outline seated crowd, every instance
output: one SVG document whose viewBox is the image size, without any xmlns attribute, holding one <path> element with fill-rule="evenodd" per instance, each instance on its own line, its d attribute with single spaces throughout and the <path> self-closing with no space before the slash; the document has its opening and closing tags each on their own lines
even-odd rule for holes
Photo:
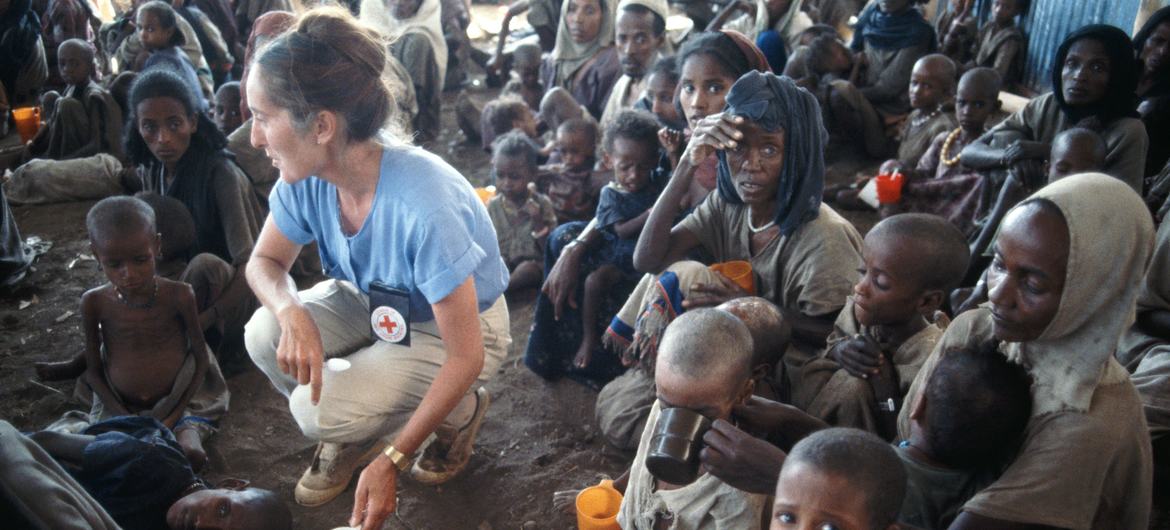
<svg viewBox="0 0 1170 530">
<path fill-rule="evenodd" d="M 96 200 L 83 227 L 106 282 L 81 296 L 79 354 L 35 363 L 42 380 L 73 380 L 86 407 L 28 434 L 0 420 L 0 512 L 36 527 L 143 528 L 289 528 L 293 517 L 283 498 L 233 479 L 214 487 L 204 479 L 209 444 L 229 406 L 228 377 L 256 365 L 286 399 L 303 434 L 319 442 L 310 467 L 295 485 L 295 502 L 314 507 L 342 494 L 362 466 L 351 525 L 377 529 L 396 500 L 376 498 L 379 473 L 407 473 L 423 484 L 445 483 L 464 469 L 491 398 L 484 386 L 509 351 L 507 302 L 536 298 L 531 334 L 517 349 L 530 372 L 544 379 L 570 378 L 596 391 L 595 420 L 605 441 L 630 457 L 629 470 L 611 483 L 624 496 L 615 521 L 628 529 L 803 528 L 1146 528 L 1170 491 L 1170 268 L 1170 144 L 1157 140 L 1170 124 L 1170 6 L 1154 12 L 1134 35 L 1104 23 L 1076 28 L 1054 52 L 1047 93 L 1033 93 L 1025 81 L 1029 0 L 952 1 L 928 21 L 923 0 L 735 0 L 707 13 L 687 9 L 691 30 L 678 32 L 667 0 L 521 0 L 509 6 L 491 54 L 471 46 L 467 5 L 437 0 L 351 1 L 339 6 L 298 6 L 286 0 L 137 1 L 104 23 L 89 0 L 0 0 L 0 127 L 2 165 L 0 287 L 20 282 L 32 265 L 8 205 Z M 444 91 L 450 93 L 465 140 L 489 152 L 490 179 L 478 202 L 469 182 L 436 155 Z M 828 177 L 840 159 L 862 159 L 870 171 L 855 178 Z M 842 210 L 870 211 L 878 223 L 863 231 Z M 1000 100 L 1007 92 L 1031 98 L 1009 115 Z M 39 107 L 35 133 L 17 111 Z M 299 294 L 292 280 L 319 280 L 330 278 Z M 481 69 L 490 89 L 471 90 Z M 667 436 L 690 444 L 680 457 Z M 522 12 L 531 28 L 509 29 Z"/>
</svg>

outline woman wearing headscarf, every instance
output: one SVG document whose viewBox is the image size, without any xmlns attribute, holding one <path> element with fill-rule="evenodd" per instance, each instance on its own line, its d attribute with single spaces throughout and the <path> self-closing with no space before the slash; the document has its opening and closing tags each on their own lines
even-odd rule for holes
<svg viewBox="0 0 1170 530">
<path fill-rule="evenodd" d="M 41 36 L 41 26 L 38 17 L 31 7 L 31 0 L 9 0 L 0 4 L 0 84 L 3 89 L 0 94 L 0 112 L 7 107 L 14 108 L 36 103 L 41 89 L 48 77 L 48 71 L 45 52 Z"/>
<path fill-rule="evenodd" d="M 1138 81 L 1136 94 L 1139 100 L 1138 110 L 1149 138 L 1165 138 L 1170 136 L 1170 5 L 1155 12 L 1134 37 L 1134 48 L 1142 68 Z M 1170 147 L 1164 142 L 1151 143 L 1147 155 L 1144 174 L 1147 178 L 1145 193 L 1148 203 L 1155 210 L 1170 194 L 1170 182 L 1154 180 L 1153 176 L 1163 169 L 1170 157 Z"/>
<path fill-rule="evenodd" d="M 788 78 L 752 70 L 739 79 L 729 91 L 724 112 L 701 119 L 669 183 L 652 210 L 635 251 L 635 267 L 647 274 L 607 330 L 608 340 L 623 348 L 623 362 L 651 374 L 658 341 L 672 319 L 690 308 L 718 305 L 730 299 L 755 294 L 777 304 L 792 327 L 794 337 L 784 358 L 782 386 L 799 384 L 801 368 L 823 345 L 859 274 L 861 237 L 851 224 L 821 201 L 824 178 L 824 147 L 828 140 L 815 98 Z M 676 225 L 680 200 L 689 187 L 696 168 L 710 157 L 718 160 L 717 190 Z M 683 260 L 697 249 L 710 256 L 712 263 L 739 260 L 751 262 L 756 293 L 750 293 L 699 263 Z M 642 389 L 653 399 L 653 378 L 648 376 L 649 385 Z M 606 387 L 598 401 L 609 400 Z M 634 392 L 623 390 L 632 404 Z"/>
<path fill-rule="evenodd" d="M 553 51 L 543 60 L 540 77 L 547 91 L 557 86 L 568 90 L 579 103 L 587 108 L 594 119 L 599 119 L 609 98 L 612 87 L 623 73 L 617 51 L 613 46 L 614 34 L 614 8 L 616 3 L 612 0 L 565 0 L 561 7 L 561 15 Z"/>
<path fill-rule="evenodd" d="M 934 50 L 936 43 L 934 30 L 916 6 L 921 0 L 887 0 L 879 2 L 873 2 L 859 14 L 850 47 L 865 71 L 853 84 L 846 80 L 837 80 L 832 83 L 829 102 L 838 131 L 862 141 L 868 154 L 876 158 L 888 156 L 895 146 L 887 133 L 887 127 L 911 111 L 907 87 L 916 61 Z"/>
<path fill-rule="evenodd" d="M 1024 107 L 962 150 L 960 156 L 963 165 L 981 170 L 1010 168 L 1025 176 L 1037 173 L 1042 162 L 1048 158 L 1051 143 L 1057 134 L 1077 125 L 1098 131 L 1107 144 L 1107 153 L 1103 172 L 1122 180 L 1141 194 L 1149 137 L 1136 112 L 1135 88 L 1138 80 L 1139 64 L 1134 55 L 1132 42 L 1122 29 L 1106 25 L 1090 25 L 1073 32 L 1058 48 L 1052 74 L 1053 91 L 1033 99 Z M 991 147 L 998 136 L 1019 138 L 1002 148 Z"/>
<path fill-rule="evenodd" d="M 448 57 L 448 47 L 442 31 L 440 0 L 362 0 L 359 18 L 392 39 L 391 54 L 408 71 L 418 102 L 418 113 L 412 122 L 416 143 L 423 144 L 438 137 L 440 130 L 441 95 L 444 87 Z"/>
<path fill-rule="evenodd" d="M 1151 463 L 1149 435 L 1138 395 L 1127 371 L 1113 358 L 1119 339 L 1131 321 L 1151 252 L 1154 228 L 1139 196 L 1121 182 L 1100 173 L 1069 176 L 1040 190 L 1014 209 L 1004 221 L 989 279 L 990 304 L 959 315 L 948 329 L 912 385 L 899 419 L 900 436 L 908 438 L 910 412 L 941 356 L 952 350 L 996 340 L 999 352 L 1025 368 L 1032 377 L 1032 414 L 1015 458 L 994 483 L 968 500 L 951 528 L 1001 528 L 1010 523 L 1062 528 L 1146 528 L 1151 506 Z"/>
</svg>

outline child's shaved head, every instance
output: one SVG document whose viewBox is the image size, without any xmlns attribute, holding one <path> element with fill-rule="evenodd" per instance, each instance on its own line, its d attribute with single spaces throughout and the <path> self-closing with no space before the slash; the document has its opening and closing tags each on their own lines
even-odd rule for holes
<svg viewBox="0 0 1170 530">
<path fill-rule="evenodd" d="M 917 61 L 914 68 L 921 68 L 931 74 L 936 76 L 941 80 L 949 83 L 952 89 L 957 78 L 957 69 L 955 64 L 952 59 L 942 54 L 935 53 L 924 56 Z"/>
<path fill-rule="evenodd" d="M 528 43 L 518 46 L 513 52 L 513 63 L 516 68 L 521 68 L 534 66 L 539 66 L 541 59 L 541 50 L 539 46 L 535 44 Z"/>
<path fill-rule="evenodd" d="M 1048 182 L 1050 183 L 1069 175 L 1093 171 L 1098 171 L 1103 168 L 1107 154 L 1107 145 L 1101 136 L 1092 130 L 1080 127 L 1075 127 L 1060 133 L 1054 138 L 1050 154 Z"/>
<path fill-rule="evenodd" d="M 875 225 L 864 239 L 866 247 L 900 248 L 900 255 L 905 256 L 900 267 L 903 271 L 912 271 L 911 277 L 917 278 L 924 290 L 940 290 L 947 292 L 954 289 L 961 281 L 969 266 L 970 252 L 962 233 L 943 218 L 929 214 L 910 213 L 892 216 Z"/>
<path fill-rule="evenodd" d="M 776 364 L 786 349 L 791 339 L 791 327 L 777 306 L 767 299 L 760 297 L 740 297 L 721 304 L 716 308 L 732 314 L 741 320 L 748 328 L 753 341 L 753 355 L 751 363 L 753 368 L 763 364 L 770 365 Z"/>
<path fill-rule="evenodd" d="M 851 66 L 851 55 L 848 49 L 835 33 L 834 33 L 829 35 L 821 35 L 812 40 L 809 45 L 807 60 L 808 68 L 813 74 L 820 75 L 834 73 L 839 75 L 846 74 Z"/>
<path fill-rule="evenodd" d="M 549 90 L 541 100 L 539 113 L 542 121 L 551 129 L 556 130 L 565 122 L 572 119 L 584 118 L 581 106 L 568 91 L 561 87 L 554 87 Z"/>
<path fill-rule="evenodd" d="M 719 380 L 727 382 L 742 382 L 750 377 L 753 350 L 752 337 L 746 325 L 739 319 L 727 312 L 709 308 L 701 308 L 684 313 L 670 323 L 663 335 L 658 351 L 657 367 L 692 380 Z"/>
<path fill-rule="evenodd" d="M 131 234 L 145 232 L 152 236 L 157 233 L 155 213 L 147 203 L 137 198 L 126 196 L 117 196 L 104 199 L 95 204 L 88 213 L 86 219 L 87 232 L 91 242 L 95 245 Z"/>
<path fill-rule="evenodd" d="M 924 392 L 924 417 L 914 419 L 919 422 L 931 457 L 946 466 L 957 469 L 984 468 L 998 463 L 1016 446 L 1012 442 L 1020 438 L 1031 415 L 1030 377 L 1022 366 L 1011 362 L 997 350 L 995 342 L 990 341 L 974 348 L 959 348 L 945 352 L 936 368 L 927 381 Z"/>
<path fill-rule="evenodd" d="M 1002 86 L 1002 78 L 998 72 L 994 69 L 986 67 L 977 67 L 965 73 L 961 78 L 959 82 L 959 91 L 969 90 L 972 96 L 991 99 L 997 99 Z"/>
<path fill-rule="evenodd" d="M 826 514 L 854 523 L 846 527 L 862 527 L 876 530 L 889 528 L 895 524 L 905 496 L 907 477 L 902 463 L 891 446 L 874 434 L 852 428 L 832 428 L 814 433 L 796 444 L 786 458 L 776 487 L 773 526 L 783 518 L 800 519 L 811 513 Z"/>
<path fill-rule="evenodd" d="M 930 109 L 936 107 L 954 95 L 956 82 L 957 70 L 953 61 L 944 55 L 938 54 L 932 54 L 923 57 L 916 62 L 911 73 L 909 89 L 909 98 L 912 107 L 916 109 Z"/>
<path fill-rule="evenodd" d="M 158 233 L 162 235 L 162 254 L 167 259 L 186 257 L 197 243 L 197 238 L 194 220 L 189 211 L 183 203 L 172 197 L 163 196 L 153 192 L 140 192 L 134 196 L 147 203 L 154 212 Z"/>
</svg>

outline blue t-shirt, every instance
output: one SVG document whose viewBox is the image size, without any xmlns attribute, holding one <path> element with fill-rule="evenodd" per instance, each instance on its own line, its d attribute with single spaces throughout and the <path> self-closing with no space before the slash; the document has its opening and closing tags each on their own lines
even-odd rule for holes
<svg viewBox="0 0 1170 530">
<path fill-rule="evenodd" d="M 480 312 L 490 307 L 505 290 L 508 280 L 508 271 L 500 255 L 496 234 L 486 209 L 467 180 L 452 167 L 435 155 L 417 147 L 386 147 L 383 152 L 379 179 L 370 212 L 358 233 L 349 238 L 342 232 L 336 186 L 315 176 L 291 185 L 279 180 L 270 195 L 271 214 L 277 227 L 289 240 L 302 245 L 316 240 L 325 274 L 333 278 L 352 282 L 368 294 L 370 282 L 377 281 L 411 293 L 411 320 L 419 322 L 433 320 L 431 304 L 439 302 L 472 275 L 474 279 Z"/>
</svg>

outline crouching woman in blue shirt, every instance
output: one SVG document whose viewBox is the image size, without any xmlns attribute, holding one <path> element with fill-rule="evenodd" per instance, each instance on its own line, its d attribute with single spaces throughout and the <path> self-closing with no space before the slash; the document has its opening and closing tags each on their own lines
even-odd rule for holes
<svg viewBox="0 0 1170 530">
<path fill-rule="evenodd" d="M 394 104 L 381 76 L 387 51 L 377 35 L 337 8 L 318 8 L 302 15 L 294 28 L 261 50 L 246 88 L 255 119 L 250 142 L 267 153 L 282 175 L 270 197 L 270 210 L 247 270 L 248 281 L 263 305 L 246 326 L 246 345 L 252 359 L 289 401 L 292 415 L 306 436 L 320 441 L 312 462 L 294 489 L 298 503 L 320 505 L 343 492 L 356 468 L 369 461 L 358 482 L 351 525 L 377 529 L 394 509 L 397 475 L 408 470 L 416 480 L 433 485 L 449 479 L 465 466 L 490 398 L 482 386 L 497 370 L 510 344 L 508 312 L 502 297 L 508 276 L 488 214 L 467 180 L 438 157 L 391 137 L 383 128 L 394 120 Z M 299 293 L 287 273 L 302 245 L 316 240 L 328 280 Z M 420 454 L 420 449 L 433 432 L 436 440 Z M 403 292 L 398 299 L 380 286 Z"/>
</svg>

